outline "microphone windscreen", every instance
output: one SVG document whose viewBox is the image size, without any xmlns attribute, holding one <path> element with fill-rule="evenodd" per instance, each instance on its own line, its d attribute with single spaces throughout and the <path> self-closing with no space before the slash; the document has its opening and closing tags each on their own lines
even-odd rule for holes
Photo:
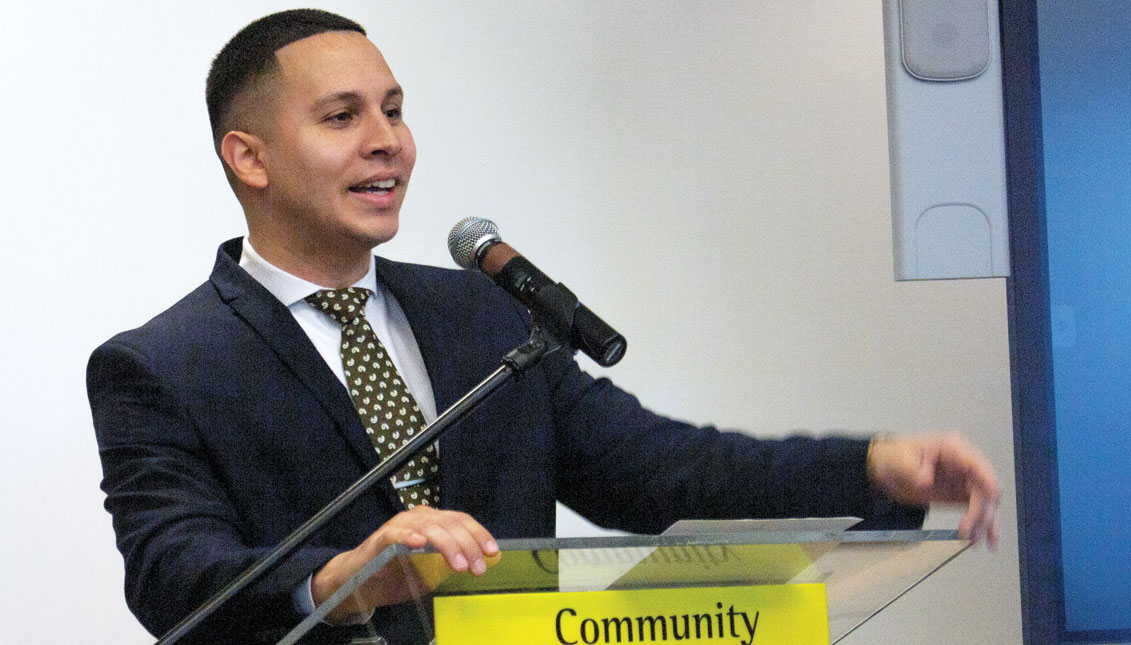
<svg viewBox="0 0 1131 645">
<path fill-rule="evenodd" d="M 483 218 L 473 217 L 468 217 L 457 222 L 450 231 L 447 242 L 450 253 L 456 264 L 466 269 L 477 269 L 477 256 L 484 244 L 488 242 L 500 240 L 497 226 L 491 221 Z"/>
</svg>

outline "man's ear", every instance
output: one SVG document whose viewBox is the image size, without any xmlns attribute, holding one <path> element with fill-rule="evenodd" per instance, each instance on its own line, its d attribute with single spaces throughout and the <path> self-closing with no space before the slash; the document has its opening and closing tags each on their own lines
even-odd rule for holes
<svg viewBox="0 0 1131 645">
<path fill-rule="evenodd" d="M 256 136 L 245 132 L 237 131 L 230 131 L 222 138 L 220 149 L 221 156 L 234 175 L 243 183 L 252 188 L 259 189 L 267 188 L 268 178 L 263 158 L 265 146 L 263 140 Z"/>
</svg>

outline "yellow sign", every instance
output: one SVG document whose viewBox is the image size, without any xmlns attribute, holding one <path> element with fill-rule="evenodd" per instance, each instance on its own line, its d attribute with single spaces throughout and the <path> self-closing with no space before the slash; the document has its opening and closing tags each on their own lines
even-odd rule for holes
<svg viewBox="0 0 1131 645">
<path fill-rule="evenodd" d="M 588 645 L 612 643 L 746 645 L 829 645 L 825 587 L 821 584 L 630 590 L 590 592 L 507 594 L 437 597 L 435 603 L 436 645 Z"/>
</svg>

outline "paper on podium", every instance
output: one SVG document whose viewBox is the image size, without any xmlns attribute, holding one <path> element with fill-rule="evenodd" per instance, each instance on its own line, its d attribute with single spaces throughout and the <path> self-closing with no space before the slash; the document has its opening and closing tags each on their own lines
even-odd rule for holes
<svg viewBox="0 0 1131 645">
<path fill-rule="evenodd" d="M 662 535 L 728 535 L 773 532 L 777 533 L 798 532 L 841 532 L 859 523 L 862 519 L 854 517 L 838 517 L 834 518 L 759 519 L 715 520 L 680 520 L 671 525 Z"/>
<path fill-rule="evenodd" d="M 788 582 L 821 556 L 835 547 L 835 540 L 802 544 L 759 544 L 662 547 L 630 547 L 618 549 L 573 549 L 559 553 L 559 587 L 561 591 L 574 591 L 702 584 L 754 583 L 777 584 Z M 680 520 L 667 529 L 662 536 L 711 536 L 718 537 L 775 533 L 816 532 L 838 534 L 859 522 L 858 517 L 760 520 Z"/>
</svg>

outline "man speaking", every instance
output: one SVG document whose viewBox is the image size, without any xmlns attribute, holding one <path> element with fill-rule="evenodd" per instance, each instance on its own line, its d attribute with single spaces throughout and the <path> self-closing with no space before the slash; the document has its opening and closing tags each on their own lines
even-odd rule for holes
<svg viewBox="0 0 1131 645">
<path fill-rule="evenodd" d="M 221 244 L 210 279 L 143 327 L 117 335 L 96 350 L 88 367 L 88 387 L 104 474 L 102 485 L 125 563 L 127 603 L 150 632 L 161 634 L 228 582 L 492 371 L 501 357 L 528 338 L 530 319 L 524 308 L 480 274 L 393 262 L 374 256 L 373 249 L 394 237 L 417 153 L 403 113 L 405 93 L 362 27 L 343 17 L 316 10 L 293 10 L 267 16 L 242 29 L 214 59 L 206 91 L 215 147 L 247 220 L 248 235 Z M 272 642 L 391 543 L 438 548 L 452 570 L 482 574 L 499 538 L 554 535 L 555 499 L 604 526 L 645 533 L 659 532 L 677 519 L 857 515 L 870 527 L 914 527 L 931 501 L 967 503 L 960 534 L 996 543 L 999 483 L 984 457 L 954 435 L 856 440 L 847 438 L 764 440 L 678 422 L 652 413 L 610 382 L 584 374 L 568 353 L 558 352 L 497 396 L 382 485 L 372 488 L 263 579 L 248 587 L 193 634 L 193 642 Z M 406 598 L 397 580 L 379 573 L 332 614 L 310 642 L 347 642 L 353 634 L 383 634 L 391 643 L 413 642 L 413 621 L 397 604 Z"/>
</svg>

